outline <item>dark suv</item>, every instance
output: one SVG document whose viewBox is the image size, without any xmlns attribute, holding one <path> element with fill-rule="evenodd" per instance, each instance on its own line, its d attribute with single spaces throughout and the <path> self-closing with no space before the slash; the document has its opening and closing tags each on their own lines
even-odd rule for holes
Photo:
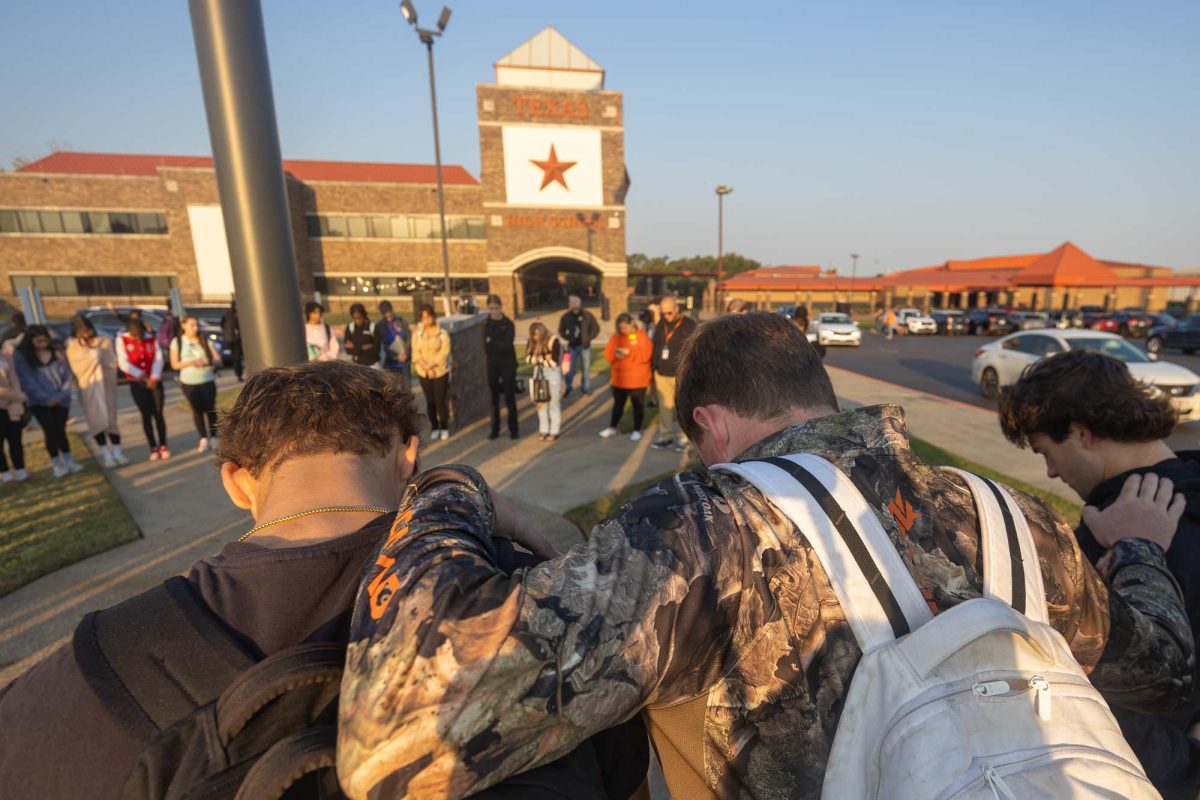
<svg viewBox="0 0 1200 800">
<path fill-rule="evenodd" d="M 1168 349 L 1178 349 L 1189 355 L 1200 349 L 1200 315 L 1193 315 L 1180 321 L 1174 326 L 1159 326 L 1151 328 L 1147 333 L 1146 349 L 1151 355 L 1156 356 Z"/>
<path fill-rule="evenodd" d="M 1008 311 L 1001 309 L 973 309 L 966 312 L 967 330 L 971 335 L 1005 335 L 1016 330 L 1016 326 Z"/>
</svg>

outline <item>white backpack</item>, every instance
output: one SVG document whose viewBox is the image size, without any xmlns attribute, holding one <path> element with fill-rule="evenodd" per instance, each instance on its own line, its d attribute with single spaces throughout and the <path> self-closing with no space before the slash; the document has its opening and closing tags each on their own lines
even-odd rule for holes
<svg viewBox="0 0 1200 800">
<path fill-rule="evenodd" d="M 1027 522 L 1007 490 L 991 481 L 956 470 L 968 483 L 979 513 L 984 573 L 984 594 L 934 616 L 872 508 L 849 479 L 828 461 L 809 454 L 718 466 L 751 482 L 804 533 L 823 565 L 864 654 L 853 676 L 823 782 L 823 796 L 831 800 L 910 800 L 1068 798 L 1159 798 L 1099 693 L 1092 687 L 1062 636 L 1049 625 L 1040 568 Z"/>
</svg>

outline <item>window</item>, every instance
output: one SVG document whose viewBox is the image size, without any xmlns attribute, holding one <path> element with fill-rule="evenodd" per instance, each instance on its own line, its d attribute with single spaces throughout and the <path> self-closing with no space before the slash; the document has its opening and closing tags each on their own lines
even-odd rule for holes
<svg viewBox="0 0 1200 800">
<path fill-rule="evenodd" d="M 352 216 L 347 218 L 349 236 L 357 238 L 366 238 L 369 236 L 368 229 L 368 221 L 366 217 Z"/>
<path fill-rule="evenodd" d="M 127 297 L 132 296 L 159 296 L 167 294 L 176 284 L 173 276 L 88 275 L 41 275 L 27 276 L 15 275 L 10 278 L 14 292 L 21 288 L 38 288 L 44 296 L 74 297 L 105 296 Z"/>
<path fill-rule="evenodd" d="M 21 229 L 23 233 L 41 233 L 42 231 L 39 212 L 35 211 L 18 211 Z"/>
<path fill-rule="evenodd" d="M 108 214 L 112 233 L 135 233 L 134 215 L 129 213 L 115 212 L 111 212 Z"/>
<path fill-rule="evenodd" d="M 140 213 L 135 215 L 136 230 L 140 233 L 145 234 L 163 234 L 167 233 L 165 215 L 154 213 Z"/>
<path fill-rule="evenodd" d="M 321 217 L 310 215 L 306 218 L 307 233 L 310 238 L 322 236 L 321 225 L 322 221 Z"/>
<path fill-rule="evenodd" d="M 332 217 L 322 218 L 322 234 L 326 236 L 344 237 L 349 235 L 345 216 L 330 216 Z"/>
<path fill-rule="evenodd" d="M 20 228 L 17 212 L 10 210 L 0 210 L 0 233 L 20 233 Z"/>
<path fill-rule="evenodd" d="M 347 236 L 359 238 L 409 239 L 440 239 L 439 219 L 437 215 L 334 215 L 310 214 L 307 218 L 307 230 L 310 237 L 324 237 Z M 448 238 L 456 240 L 486 239 L 486 226 L 482 217 L 452 217 L 447 220 Z"/>
<path fill-rule="evenodd" d="M 416 238 L 435 238 L 440 236 L 440 230 L 437 226 L 437 218 L 433 217 L 411 217 L 410 222 L 411 237 Z"/>
<path fill-rule="evenodd" d="M 102 212 L 87 212 L 88 226 L 93 233 L 100 233 L 105 234 L 113 232 L 111 227 L 109 214 Z"/>
<path fill-rule="evenodd" d="M 1144 363 L 1150 360 L 1144 353 L 1118 337 L 1099 336 L 1095 337 L 1071 337 L 1066 340 L 1071 349 L 1081 349 L 1094 350 L 1114 357 L 1127 363 Z"/>
<path fill-rule="evenodd" d="M 1061 346 L 1051 337 L 1043 335 L 1018 336 L 1014 341 L 1017 343 L 1015 349 L 1021 352 L 1039 357 L 1051 355 L 1062 352 Z"/>
<path fill-rule="evenodd" d="M 369 218 L 370 235 L 374 238 L 392 238 L 391 225 L 390 218 L 385 216 L 374 216 Z"/>
<path fill-rule="evenodd" d="M 73 211 L 66 211 L 61 214 L 63 224 L 64 232 L 68 233 L 77 234 L 88 232 L 86 225 L 86 218 L 83 212 Z"/>
<path fill-rule="evenodd" d="M 60 233 L 64 232 L 60 213 L 55 211 L 41 211 L 39 215 L 41 223 L 42 231 L 46 233 Z"/>
</svg>

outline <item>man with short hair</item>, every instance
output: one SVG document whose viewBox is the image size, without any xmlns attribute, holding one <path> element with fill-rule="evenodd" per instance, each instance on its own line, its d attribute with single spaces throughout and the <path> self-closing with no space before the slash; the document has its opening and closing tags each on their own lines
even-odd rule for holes
<svg viewBox="0 0 1200 800">
<path fill-rule="evenodd" d="M 234 657 L 249 665 L 303 643 L 345 643 L 360 574 L 386 536 L 404 498 L 420 494 L 423 477 L 415 477 L 422 419 L 409 388 L 394 373 L 368 369 L 339 360 L 263 370 L 249 379 L 231 410 L 220 417 L 220 478 L 231 501 L 252 514 L 255 528 L 189 569 L 183 590 L 194 599 L 191 613 L 216 623 L 230 641 L 191 655 L 171 651 L 159 662 L 158 639 L 171 640 L 178 632 L 152 628 L 144 654 L 121 652 L 125 664 L 141 661 L 162 673 L 159 684 L 182 685 L 185 696 L 196 688 L 182 677 L 197 671 L 183 660 L 209 664 Z M 61 647 L 0 692 L 0 784 L 5 798 L 116 798 L 141 752 L 168 724 L 161 723 L 163 708 L 133 706 L 116 674 L 89 644 L 91 630 L 111 630 L 113 613 L 131 628 L 137 627 L 126 609 L 137 597 L 81 625 L 72 644 Z M 608 733 L 610 738 L 496 788 L 493 798 L 627 797 L 645 777 L 645 736 L 635 729 Z M 501 560 L 508 570 L 531 563 L 502 542 Z M 106 646 L 126 646 L 139 638 L 134 630 L 122 630 Z M 187 696 L 196 708 L 217 699 L 213 696 Z M 162 617 L 153 613 L 138 625 L 159 625 Z M 591 789 L 608 781 L 616 788 L 610 793 Z M 168 693 L 160 685 L 155 700 Z"/>
<path fill-rule="evenodd" d="M 564 397 L 569 396 L 573 389 L 574 376 L 578 372 L 581 376 L 581 390 L 584 395 L 590 394 L 591 343 L 600 333 L 599 324 L 593 314 L 583 308 L 581 297 L 572 294 L 568 299 L 569 308 L 560 319 L 558 334 L 567 345 L 571 363 L 565 381 Z"/>
<path fill-rule="evenodd" d="M 402 510 L 405 520 L 364 575 L 351 633 L 340 711 L 339 778 L 351 797 L 460 797 L 571 748 L 591 731 L 644 712 L 673 797 L 818 797 L 848 685 L 862 654 L 853 630 L 808 537 L 748 482 L 720 470 L 685 471 L 645 490 L 593 529 L 586 544 L 508 578 L 495 566 L 496 532 L 523 538 L 529 527 L 496 503 L 480 475 L 468 467 L 443 467 Z M 804 453 L 823 456 L 852 480 L 933 608 L 940 612 L 982 595 L 979 530 L 973 495 L 959 474 L 922 465 L 909 448 L 902 409 L 882 405 L 839 414 L 830 378 L 798 329 L 779 314 L 753 313 L 719 318 L 698 329 L 683 351 L 675 384 L 680 420 L 707 465 Z M 1040 500 L 1014 492 L 1038 550 L 1051 622 L 1098 685 L 1123 694 L 1123 702 L 1148 708 L 1172 705 L 1189 689 L 1192 637 L 1160 545 L 1139 539 L 1118 541 L 1106 566 L 1111 590 L 1082 556 L 1068 526 Z M 1174 530 L 1155 482 L 1143 512 Z"/>
<path fill-rule="evenodd" d="M 676 411 L 676 378 L 681 352 L 697 327 L 695 322 L 682 314 L 675 296 L 668 295 L 663 298 L 660 304 L 662 319 L 655 329 L 652 341 L 654 382 L 660 405 L 658 420 L 658 436 L 651 446 L 659 450 L 672 448 L 679 452 L 686 451 L 686 441 L 683 433 L 676 433 L 677 418 Z"/>
<path fill-rule="evenodd" d="M 1175 428 L 1176 416 L 1168 394 L 1150 394 L 1121 361 L 1094 351 L 1073 350 L 1036 362 L 1012 385 L 1003 389 L 999 400 L 1000 426 L 1008 440 L 1043 456 L 1049 477 L 1062 479 L 1087 503 L 1075 535 L 1083 552 L 1095 565 L 1112 545 L 1101 530 L 1093 530 L 1097 517 L 1117 501 L 1129 477 L 1150 474 L 1171 480 L 1185 506 L 1176 536 L 1166 554 L 1166 564 L 1180 585 L 1194 636 L 1200 629 L 1200 451 L 1174 453 L 1165 441 Z M 1200 694 L 1194 690 L 1186 705 L 1170 716 L 1148 716 L 1113 708 L 1123 731 L 1156 787 L 1166 797 L 1196 797 L 1200 790 L 1200 745 L 1187 731 L 1200 721 Z M 1129 533 L 1137 536 L 1143 521 L 1134 516 L 1119 523 Z"/>
</svg>

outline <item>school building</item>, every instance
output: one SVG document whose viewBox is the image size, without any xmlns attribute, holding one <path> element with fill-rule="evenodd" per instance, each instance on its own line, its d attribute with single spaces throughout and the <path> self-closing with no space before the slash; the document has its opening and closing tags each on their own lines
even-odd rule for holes
<svg viewBox="0 0 1200 800">
<path fill-rule="evenodd" d="M 742 273 L 724 283 L 726 298 L 741 298 L 763 309 L 795 304 L 818 309 L 850 304 L 858 311 L 882 307 L 952 308 L 963 309 L 994 306 L 1041 311 L 1049 311 L 1095 305 L 1110 311 L 1133 306 L 1151 311 L 1170 309 L 1184 314 L 1195 311 L 1200 300 L 1200 276 L 1193 271 L 1178 271 L 1169 267 L 1096 259 L 1068 241 L 1048 253 L 960 260 L 873 277 L 853 277 L 824 271 L 818 266 L 769 267 Z"/>
<path fill-rule="evenodd" d="M 629 184 L 624 162 L 622 93 L 605 89 L 605 70 L 554 29 L 547 28 L 495 63 L 495 81 L 476 88 L 481 164 L 479 179 L 457 165 L 443 165 L 450 274 L 454 293 L 500 294 L 515 311 L 565 304 L 567 293 L 576 293 L 616 314 L 626 306 L 625 197 Z M 212 159 L 200 156 L 57 152 L 10 173 L 0 173 L 0 306 L 15 306 L 19 287 L 38 287 L 49 314 L 57 316 L 97 303 L 162 303 L 169 289 L 178 288 L 187 302 L 222 302 L 233 296 L 233 282 Z M 387 298 L 407 308 L 415 295 L 441 293 L 443 272 L 435 168 L 428 164 L 284 160 L 299 287 L 305 298 L 317 293 L 337 311 L 358 300 L 372 306 Z"/>
</svg>

